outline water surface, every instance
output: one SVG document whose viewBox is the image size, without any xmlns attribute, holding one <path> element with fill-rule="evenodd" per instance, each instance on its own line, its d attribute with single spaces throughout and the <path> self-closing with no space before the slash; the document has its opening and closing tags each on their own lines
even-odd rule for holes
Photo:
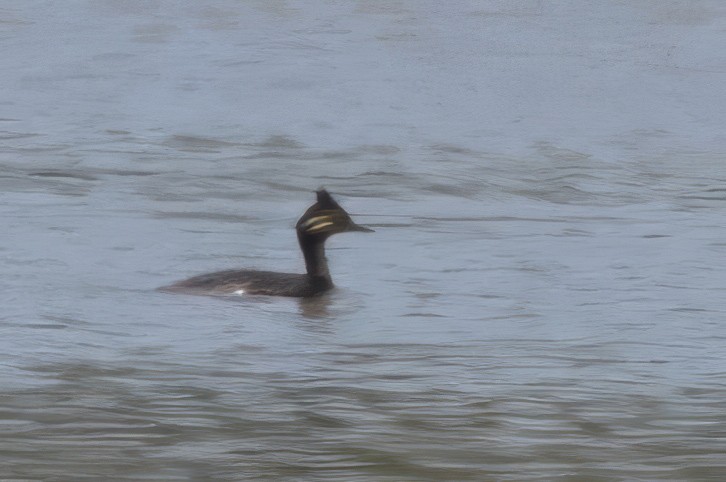
<svg viewBox="0 0 726 482">
<path fill-rule="evenodd" d="M 726 468 L 725 235 L 726 190 L 724 12 L 720 2 L 665 3 L 431 2 L 217 2 L 212 6 L 162 0 L 145 2 L 25 3 L 2 7 L 4 65 L 0 98 L 0 209 L 3 221 L 0 291 L 0 478 L 11 480 L 720 480 Z M 292 226 L 323 185 L 361 222 L 377 233 L 339 235 L 328 244 L 336 291 L 312 300 L 196 297 L 159 293 L 154 288 L 194 274 L 237 266 L 288 271 L 303 269 Z"/>
</svg>

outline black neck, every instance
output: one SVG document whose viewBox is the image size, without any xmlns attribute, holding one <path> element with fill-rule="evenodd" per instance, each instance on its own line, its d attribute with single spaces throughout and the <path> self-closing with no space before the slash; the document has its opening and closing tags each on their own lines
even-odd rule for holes
<svg viewBox="0 0 726 482">
<path fill-rule="evenodd" d="M 305 261 L 308 276 L 324 278 L 332 283 L 325 254 L 324 244 L 326 239 L 324 238 L 298 234 L 298 238 Z"/>
</svg>

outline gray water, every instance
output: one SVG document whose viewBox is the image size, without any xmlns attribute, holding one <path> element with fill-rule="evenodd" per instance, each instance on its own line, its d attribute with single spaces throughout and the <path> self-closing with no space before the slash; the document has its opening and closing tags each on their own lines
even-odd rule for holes
<svg viewBox="0 0 726 482">
<path fill-rule="evenodd" d="M 726 47 L 726 9 L 720 1 L 664 2 L 217 1 L 6 2 L 0 6 L 0 208 L 4 227 L 0 245 L 0 480 L 389 480 L 722 480 L 726 471 L 726 228 Z M 160 293 L 154 288 L 194 274 L 237 266 L 299 272 L 303 266 L 292 227 L 321 185 L 327 187 L 358 222 L 375 228 L 376 234 L 343 234 L 330 240 L 328 254 L 337 290 L 307 301 L 257 297 L 208 298 Z"/>
</svg>

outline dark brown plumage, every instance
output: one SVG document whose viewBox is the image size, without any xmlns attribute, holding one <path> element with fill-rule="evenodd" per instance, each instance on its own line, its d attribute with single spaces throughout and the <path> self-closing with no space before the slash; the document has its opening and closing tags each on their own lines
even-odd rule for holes
<svg viewBox="0 0 726 482">
<path fill-rule="evenodd" d="M 229 270 L 200 275 L 160 288 L 162 291 L 208 295 L 245 294 L 302 297 L 315 296 L 332 288 L 333 284 L 325 255 L 324 245 L 327 238 L 336 233 L 351 231 L 371 232 L 374 230 L 355 224 L 347 212 L 339 205 L 326 190 L 322 189 L 317 192 L 317 202 L 308 209 L 297 222 L 296 229 L 299 243 L 304 256 L 306 267 L 306 274 L 280 273 L 276 272 L 247 270 Z"/>
</svg>

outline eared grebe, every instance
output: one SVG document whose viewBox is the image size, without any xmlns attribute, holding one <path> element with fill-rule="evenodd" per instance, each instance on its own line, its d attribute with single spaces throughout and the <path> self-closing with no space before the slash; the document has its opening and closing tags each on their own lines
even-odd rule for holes
<svg viewBox="0 0 726 482">
<path fill-rule="evenodd" d="M 322 189 L 317 192 L 317 202 L 308 209 L 297 222 L 296 229 L 299 242 L 305 261 L 307 274 L 296 274 L 249 270 L 229 270 L 200 275 L 160 288 L 164 291 L 208 295 L 239 294 L 268 295 L 298 297 L 309 297 L 317 295 L 332 288 L 333 284 L 329 271 L 324 249 L 325 240 L 333 234 L 350 231 L 372 232 L 374 230 L 355 224 L 349 215 L 332 197 L 326 190 Z"/>
</svg>

